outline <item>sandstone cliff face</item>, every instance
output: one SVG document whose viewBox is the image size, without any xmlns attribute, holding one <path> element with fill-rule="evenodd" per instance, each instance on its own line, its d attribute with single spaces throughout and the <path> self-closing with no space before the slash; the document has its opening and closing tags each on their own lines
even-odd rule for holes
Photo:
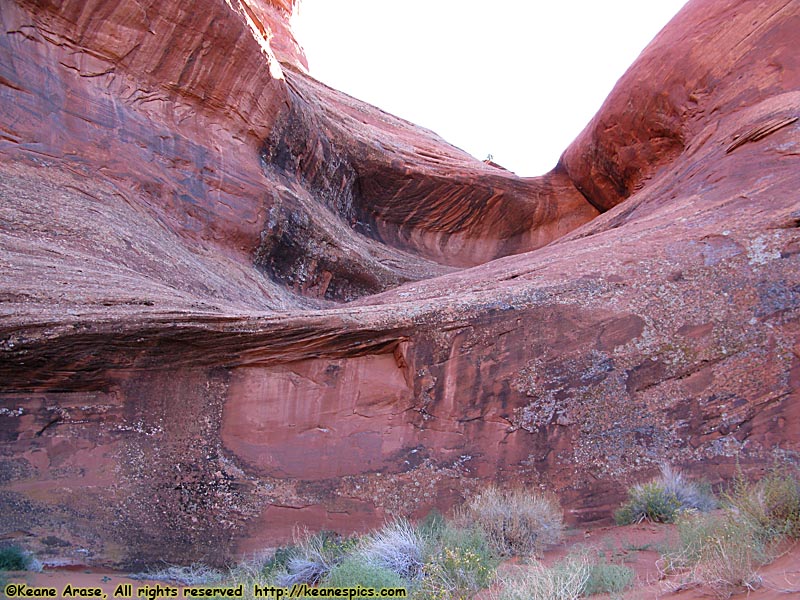
<svg viewBox="0 0 800 600">
<path fill-rule="evenodd" d="M 648 475 L 665 459 L 716 480 L 729 474 L 737 460 L 748 470 L 798 455 L 800 184 L 800 65 L 794 47 L 800 28 L 798 3 L 692 0 L 643 53 L 551 174 L 525 179 L 473 159 L 430 133 L 313 81 L 288 27 L 289 1 L 246 0 L 179 2 L 9 0 L 0 4 L 0 312 L 0 497 L 0 530 L 46 556 L 132 567 L 163 560 L 223 562 L 232 555 L 284 541 L 295 522 L 338 530 L 366 529 L 390 515 L 445 508 L 487 480 L 522 480 L 556 489 L 574 521 L 604 518 L 627 484 Z"/>
</svg>

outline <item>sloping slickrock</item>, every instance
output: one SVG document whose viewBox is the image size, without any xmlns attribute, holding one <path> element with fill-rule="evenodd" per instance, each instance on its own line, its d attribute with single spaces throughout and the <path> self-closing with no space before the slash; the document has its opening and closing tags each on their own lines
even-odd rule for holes
<svg viewBox="0 0 800 600">
<path fill-rule="evenodd" d="M 490 480 L 539 484 L 557 491 L 574 522 L 605 518 L 628 486 L 667 460 L 718 482 L 739 465 L 753 473 L 776 460 L 796 459 L 800 439 L 798 309 L 800 305 L 800 59 L 794 49 L 800 30 L 798 2 L 692 0 L 643 52 L 551 174 L 526 179 L 471 158 L 434 135 L 311 79 L 287 23 L 294 5 L 285 1 L 9 0 L 0 4 L 0 434 L 0 532 L 41 555 L 131 567 L 167 561 L 214 563 L 291 538 L 293 524 L 346 531 L 369 528 L 389 516 L 446 508 Z"/>
</svg>

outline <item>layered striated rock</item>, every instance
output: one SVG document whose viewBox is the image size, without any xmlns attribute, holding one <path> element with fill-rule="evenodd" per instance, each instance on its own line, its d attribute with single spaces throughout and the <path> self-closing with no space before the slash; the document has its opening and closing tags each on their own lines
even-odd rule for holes
<svg viewBox="0 0 800 600">
<path fill-rule="evenodd" d="M 800 65 L 793 47 L 800 29 L 797 3 L 692 0 L 646 49 L 551 174 L 525 179 L 470 157 L 429 132 L 324 86 L 310 77 L 288 26 L 292 4 L 276 0 L 134 1 L 10 0 L 0 5 L 0 312 L 0 466 L 0 531 L 48 557 L 136 567 L 161 560 L 223 562 L 231 556 L 286 541 L 295 523 L 341 531 L 369 528 L 388 516 L 448 507 L 489 480 L 522 481 L 556 490 L 574 522 L 603 518 L 629 485 L 667 460 L 718 481 L 740 464 L 750 471 L 798 456 L 800 185 Z"/>
</svg>

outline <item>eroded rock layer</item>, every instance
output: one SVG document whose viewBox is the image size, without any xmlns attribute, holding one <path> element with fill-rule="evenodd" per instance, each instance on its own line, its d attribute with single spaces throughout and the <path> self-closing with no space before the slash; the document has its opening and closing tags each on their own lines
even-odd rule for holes
<svg viewBox="0 0 800 600">
<path fill-rule="evenodd" d="M 0 533 L 52 559 L 130 566 L 199 560 L 214 563 L 287 540 L 294 524 L 344 531 L 373 527 L 388 516 L 448 507 L 488 481 L 522 481 L 556 490 L 574 522 L 606 518 L 628 484 L 648 476 L 665 460 L 718 482 L 739 465 L 750 471 L 797 457 L 800 436 L 798 310 L 800 306 L 800 65 L 794 47 L 800 31 L 799 3 L 692 0 L 646 49 L 551 174 L 527 179 L 473 159 L 429 132 L 329 88 L 311 78 L 287 24 L 293 3 L 262 0 L 207 0 L 191 3 L 124 0 L 7 1 L 0 4 L 0 492 Z"/>
</svg>

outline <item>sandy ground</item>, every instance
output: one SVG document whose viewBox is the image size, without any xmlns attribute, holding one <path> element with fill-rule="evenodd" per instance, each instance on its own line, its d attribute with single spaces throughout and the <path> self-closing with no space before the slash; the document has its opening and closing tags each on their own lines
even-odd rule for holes
<svg viewBox="0 0 800 600">
<path fill-rule="evenodd" d="M 547 551 L 543 557 L 544 563 L 551 564 L 581 545 L 595 548 L 604 553 L 607 558 L 633 567 L 636 573 L 635 587 L 618 596 L 621 600 L 645 600 L 658 599 L 679 600 L 712 599 L 720 597 L 714 590 L 685 584 L 679 575 L 664 577 L 659 568 L 659 550 L 675 532 L 670 525 L 641 524 L 622 527 L 610 527 L 570 532 L 563 543 Z M 178 587 L 177 597 L 183 597 L 181 586 L 168 582 L 134 580 L 121 573 L 103 570 L 73 569 L 46 569 L 40 573 L 13 573 L 9 580 L 14 583 L 24 583 L 32 587 L 52 587 L 58 590 L 57 598 L 62 598 L 62 592 L 67 584 L 82 588 L 100 588 L 109 600 L 114 598 L 114 591 L 122 592 L 117 598 L 147 598 L 146 585 L 152 591 L 156 585 Z M 743 590 L 734 596 L 756 600 L 800 599 L 800 544 L 788 547 L 778 559 L 760 570 L 763 581 L 757 590 Z M 507 572 L 521 566 L 505 563 L 500 569 Z M 122 584 L 129 584 L 133 595 L 127 595 L 123 589 L 117 587 Z M 479 600 L 490 600 L 492 593 L 481 593 Z M 136 596 L 141 588 L 145 595 Z M 599 600 L 606 596 L 593 596 Z M 169 597 L 161 595 L 156 598 Z"/>
<path fill-rule="evenodd" d="M 607 558 L 632 567 L 636 574 L 635 586 L 623 594 L 611 597 L 627 600 L 644 600 L 667 599 L 671 600 L 712 599 L 723 597 L 715 590 L 688 584 L 680 574 L 665 576 L 660 568 L 660 550 L 675 537 L 675 528 L 670 525 L 645 523 L 621 527 L 608 527 L 570 533 L 564 543 L 546 552 L 543 559 L 546 563 L 552 563 L 563 557 L 578 545 L 593 547 L 604 553 Z M 761 568 L 759 572 L 762 578 L 760 588 L 753 590 L 741 590 L 733 596 L 761 600 L 800 598 L 800 544 L 785 547 L 784 553 L 772 563 Z M 602 599 L 608 596 L 597 595 L 592 598 Z"/>
</svg>

